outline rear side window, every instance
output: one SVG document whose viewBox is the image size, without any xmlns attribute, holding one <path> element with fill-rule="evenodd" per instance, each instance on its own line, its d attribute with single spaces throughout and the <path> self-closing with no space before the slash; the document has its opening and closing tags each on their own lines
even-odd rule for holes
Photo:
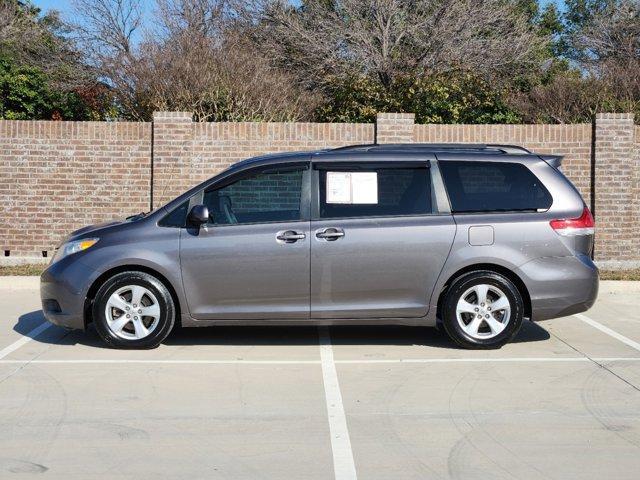
<svg viewBox="0 0 640 480">
<path fill-rule="evenodd" d="M 428 168 L 420 166 L 404 168 L 360 168 L 350 169 L 346 166 L 341 166 L 340 171 L 328 167 L 319 171 L 320 200 L 320 218 L 340 218 L 378 216 L 398 216 L 432 214 L 430 172 Z"/>
<path fill-rule="evenodd" d="M 465 161 L 441 161 L 439 164 L 449 196 L 453 213 L 516 211 L 535 211 L 548 209 L 552 203 L 552 198 L 549 192 L 535 175 L 524 165 L 516 163 Z"/>
</svg>

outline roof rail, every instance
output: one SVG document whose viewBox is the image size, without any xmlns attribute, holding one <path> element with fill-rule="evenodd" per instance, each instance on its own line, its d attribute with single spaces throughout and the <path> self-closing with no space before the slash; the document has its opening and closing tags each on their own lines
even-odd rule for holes
<svg viewBox="0 0 640 480">
<path fill-rule="evenodd" d="M 379 146 L 377 145 L 379 144 L 372 143 L 370 144 L 349 145 L 340 147 L 332 148 L 326 150 L 324 151 L 331 152 L 343 151 L 356 150 L 365 150 Z"/>
<path fill-rule="evenodd" d="M 505 153 L 516 154 L 531 154 L 531 151 L 523 147 L 514 145 L 504 144 L 487 144 L 487 147 L 491 148 L 495 148 L 504 151 Z"/>
<path fill-rule="evenodd" d="M 533 153 L 526 148 L 514 145 L 492 144 L 466 143 L 405 143 L 401 144 L 372 144 L 354 145 L 335 148 L 327 151 L 333 152 L 340 151 L 360 151 L 391 150 L 454 150 L 495 151 L 507 154 L 529 154 Z"/>
</svg>

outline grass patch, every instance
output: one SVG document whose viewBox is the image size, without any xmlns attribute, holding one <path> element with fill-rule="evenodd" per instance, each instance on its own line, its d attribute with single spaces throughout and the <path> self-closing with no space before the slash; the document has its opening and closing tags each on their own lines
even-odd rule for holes
<svg viewBox="0 0 640 480">
<path fill-rule="evenodd" d="M 639 269 L 623 270 L 600 270 L 600 280 L 621 280 L 640 281 L 640 267 Z"/>
<path fill-rule="evenodd" d="M 47 266 L 46 264 L 26 264 L 24 265 L 4 266 L 0 266 L 0 276 L 39 276 Z"/>
</svg>

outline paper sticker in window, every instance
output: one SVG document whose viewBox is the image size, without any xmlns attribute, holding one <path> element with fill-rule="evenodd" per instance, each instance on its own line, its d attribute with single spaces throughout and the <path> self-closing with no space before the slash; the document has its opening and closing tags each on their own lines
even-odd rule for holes
<svg viewBox="0 0 640 480">
<path fill-rule="evenodd" d="M 378 204 L 378 193 L 377 172 L 326 172 L 326 204 Z"/>
</svg>

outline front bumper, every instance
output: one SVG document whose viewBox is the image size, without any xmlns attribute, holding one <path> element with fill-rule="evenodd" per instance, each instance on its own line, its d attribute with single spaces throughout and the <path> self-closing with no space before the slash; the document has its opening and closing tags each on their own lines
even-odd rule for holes
<svg viewBox="0 0 640 480">
<path fill-rule="evenodd" d="M 599 282 L 598 269 L 588 256 L 578 255 L 576 256 L 539 258 L 526 263 L 517 269 L 516 272 L 524 282 L 530 294 L 532 311 L 532 320 L 536 321 L 566 316 L 586 311 L 595 303 L 598 294 Z"/>
<path fill-rule="evenodd" d="M 85 329 L 85 301 L 87 292 L 95 275 L 94 271 L 71 256 L 50 265 L 42 274 L 40 280 L 40 290 L 43 314 L 49 322 L 66 328 Z"/>
</svg>

